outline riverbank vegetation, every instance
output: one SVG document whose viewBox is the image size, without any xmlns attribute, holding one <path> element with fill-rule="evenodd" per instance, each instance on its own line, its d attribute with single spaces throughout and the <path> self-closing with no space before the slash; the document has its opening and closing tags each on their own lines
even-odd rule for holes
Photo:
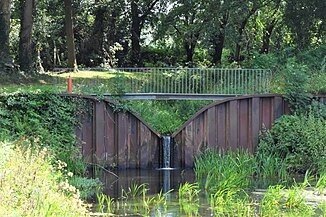
<svg viewBox="0 0 326 217">
<path fill-rule="evenodd" d="M 81 191 L 81 197 L 84 199 L 94 196 L 96 187 L 102 184 L 98 179 L 93 180 L 86 177 L 88 165 L 82 160 L 81 147 L 75 146 L 78 142 L 74 131 L 79 124 L 79 120 L 86 114 L 88 107 L 86 101 L 78 98 L 62 97 L 52 93 L 45 92 L 23 93 L 19 93 L 3 94 L 0 97 L 0 141 L 23 141 L 18 143 L 20 148 L 27 149 L 34 149 L 36 150 L 46 148 L 53 156 L 53 163 L 59 161 L 64 163 L 66 170 L 75 175 L 72 177 L 68 177 L 70 183 L 78 187 Z M 26 142 L 29 146 L 25 147 Z"/>
<path fill-rule="evenodd" d="M 45 148 L 37 147 L 29 141 L 23 140 L 14 143 L 8 142 L 0 142 L 0 199 L 0 211 L 2 216 L 89 216 L 88 208 L 85 203 L 81 200 L 79 190 L 69 184 L 68 177 L 74 175 L 70 172 L 67 172 L 64 163 L 54 159 L 51 149 Z"/>
</svg>

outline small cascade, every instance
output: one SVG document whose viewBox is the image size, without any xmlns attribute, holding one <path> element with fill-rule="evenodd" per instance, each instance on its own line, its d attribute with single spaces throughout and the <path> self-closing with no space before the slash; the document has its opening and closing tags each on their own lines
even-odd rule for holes
<svg viewBox="0 0 326 217">
<path fill-rule="evenodd" d="M 162 168 L 159 169 L 161 170 L 172 170 L 175 168 L 171 168 L 171 136 L 163 136 L 163 149 L 162 164 Z"/>
<path fill-rule="evenodd" d="M 170 168 L 170 153 L 171 137 L 169 136 L 164 136 L 163 139 L 163 169 L 168 168 Z"/>
</svg>

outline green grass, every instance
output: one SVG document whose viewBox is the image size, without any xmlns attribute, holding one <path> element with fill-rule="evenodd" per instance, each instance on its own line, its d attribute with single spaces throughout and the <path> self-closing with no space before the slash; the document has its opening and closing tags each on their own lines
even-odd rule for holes
<svg viewBox="0 0 326 217">
<path fill-rule="evenodd" d="M 15 148 L 16 144 L 12 144 L 5 142 L 0 142 L 0 155 L 6 155 L 5 159 L 0 162 L 0 178 L 1 182 L 0 187 L 0 212 L 2 216 L 84 216 L 88 214 L 87 208 L 80 198 L 78 190 L 73 186 L 69 185 L 63 176 L 54 167 L 51 163 L 51 157 L 46 149 L 34 152 L 28 149 Z"/>
</svg>

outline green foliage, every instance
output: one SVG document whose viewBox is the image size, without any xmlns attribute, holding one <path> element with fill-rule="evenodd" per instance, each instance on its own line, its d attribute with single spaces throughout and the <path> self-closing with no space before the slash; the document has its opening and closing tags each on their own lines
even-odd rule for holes
<svg viewBox="0 0 326 217">
<path fill-rule="evenodd" d="M 80 197 L 83 199 L 89 199 L 95 195 L 97 191 L 97 189 L 101 188 L 103 184 L 98 178 L 94 179 L 87 178 L 87 177 L 74 176 L 70 178 L 69 177 L 69 182 L 71 185 L 76 187 L 80 192 Z"/>
<path fill-rule="evenodd" d="M 316 186 L 315 186 L 319 194 L 322 194 L 324 191 L 326 187 L 326 173 L 324 170 L 320 175 L 318 179 L 317 180 Z"/>
<path fill-rule="evenodd" d="M 133 111 L 137 113 L 151 126 L 163 135 L 170 135 L 193 115 L 201 108 L 210 103 L 210 101 L 166 101 L 154 100 L 138 101 L 134 100 L 124 102 L 125 105 Z"/>
<path fill-rule="evenodd" d="M 307 114 L 301 114 L 292 116 L 284 115 L 275 122 L 272 128 L 261 140 L 257 151 L 264 156 L 272 155 L 278 157 L 282 160 L 287 160 L 288 170 L 293 171 L 304 173 L 308 169 L 315 172 L 319 172 L 325 169 L 325 163 L 324 159 L 326 155 L 325 147 L 326 143 L 326 125 L 325 118 L 319 115 L 316 115 L 312 110 Z"/>
<path fill-rule="evenodd" d="M 69 185 L 66 181 L 62 181 L 62 177 L 61 173 L 56 171 L 51 163 L 51 156 L 46 149 L 41 150 L 31 149 L 27 147 L 23 150 L 19 148 L 20 144 L 13 144 L 0 142 L 0 153 L 6 152 L 7 158 L 1 161 L 0 168 L 0 181 L 1 179 L 0 192 L 1 197 L 0 204 L 0 211 L 2 216 L 87 216 L 88 214 L 86 207 L 79 198 L 79 191 L 73 186 Z M 13 146 L 19 146 L 14 149 Z"/>
<path fill-rule="evenodd" d="M 78 124 L 77 117 L 81 117 L 85 111 L 86 105 L 82 99 L 65 97 L 61 97 L 50 93 L 44 93 L 40 94 L 34 93 L 18 93 L 0 96 L 0 126 L 1 130 L 0 135 L 0 140 L 9 139 L 21 139 L 28 140 L 32 144 L 32 148 L 39 148 L 46 147 L 55 153 L 56 158 L 68 164 L 68 170 L 78 175 L 84 172 L 85 166 L 81 159 L 80 149 L 76 147 L 75 128 Z"/>
<path fill-rule="evenodd" d="M 219 192 L 222 194 L 226 193 L 230 191 L 234 192 L 238 192 L 245 188 L 249 187 L 249 178 L 253 176 L 256 169 L 256 162 L 254 158 L 247 153 L 243 152 L 228 152 L 224 153 L 216 151 L 208 150 L 202 156 L 195 158 L 195 171 L 197 179 L 200 180 L 200 183 L 204 188 L 206 190 L 213 193 L 215 192 Z"/>
<path fill-rule="evenodd" d="M 281 205 L 281 201 L 284 197 L 285 195 L 284 191 L 285 187 L 281 185 L 277 185 L 273 186 L 269 186 L 266 193 L 265 193 L 263 198 L 261 202 L 261 210 L 263 216 L 266 213 L 275 215 L 280 212 Z"/>
</svg>

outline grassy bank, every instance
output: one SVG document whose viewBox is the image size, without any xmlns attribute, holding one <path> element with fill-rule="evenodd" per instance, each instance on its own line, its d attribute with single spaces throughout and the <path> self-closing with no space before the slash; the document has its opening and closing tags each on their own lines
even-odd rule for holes
<svg viewBox="0 0 326 217">
<path fill-rule="evenodd" d="M 1 182 L 0 187 L 0 212 L 2 216 L 88 216 L 87 207 L 80 198 L 80 192 L 73 186 L 68 183 L 68 176 L 73 174 L 66 172 L 60 167 L 60 163 L 56 165 L 52 163 L 53 159 L 49 151 L 45 148 L 41 150 L 35 149 L 31 150 L 31 144 L 25 141 L 21 141 L 17 143 L 0 142 L 0 178 Z M 24 146 L 29 148 L 22 149 L 20 143 L 25 143 Z"/>
</svg>

